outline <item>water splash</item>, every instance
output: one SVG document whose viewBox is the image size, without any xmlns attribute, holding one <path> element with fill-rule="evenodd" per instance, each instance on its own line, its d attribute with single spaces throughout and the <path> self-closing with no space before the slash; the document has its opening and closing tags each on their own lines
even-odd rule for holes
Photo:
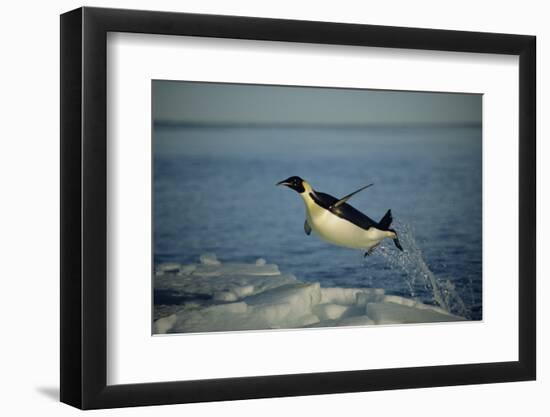
<svg viewBox="0 0 550 417">
<path fill-rule="evenodd" d="M 424 298 L 428 297 L 431 301 L 447 311 L 467 318 L 471 317 L 470 309 L 466 306 L 456 289 L 455 285 L 450 280 L 437 277 L 430 269 L 425 261 L 421 250 L 414 237 L 412 229 L 409 225 L 398 222 L 395 222 L 401 243 L 404 249 L 403 252 L 397 251 L 392 247 L 385 244 L 380 246 L 374 253 L 384 259 L 389 267 L 403 273 L 411 297 L 416 298 Z"/>
</svg>

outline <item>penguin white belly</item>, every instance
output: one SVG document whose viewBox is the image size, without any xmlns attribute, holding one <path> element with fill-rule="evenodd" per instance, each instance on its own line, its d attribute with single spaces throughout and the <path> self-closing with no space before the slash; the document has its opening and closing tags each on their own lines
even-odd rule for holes
<svg viewBox="0 0 550 417">
<path fill-rule="evenodd" d="M 308 210 L 307 219 L 313 231 L 317 233 L 320 237 L 329 242 L 336 245 L 350 248 L 367 250 L 378 244 L 385 236 L 385 232 L 372 227 L 367 230 L 365 230 L 346 220 L 324 209 L 318 210 Z"/>
</svg>

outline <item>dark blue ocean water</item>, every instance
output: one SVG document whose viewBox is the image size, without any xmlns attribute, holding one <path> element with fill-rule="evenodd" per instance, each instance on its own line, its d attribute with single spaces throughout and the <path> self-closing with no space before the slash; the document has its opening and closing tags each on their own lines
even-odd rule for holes
<svg viewBox="0 0 550 417">
<path fill-rule="evenodd" d="M 481 319 L 482 259 L 482 145 L 480 127 L 375 127 L 371 128 L 193 127 L 156 126 L 154 132 L 154 262 L 196 262 L 200 253 L 215 252 L 220 260 L 230 262 L 249 262 L 261 257 L 305 281 L 319 281 L 322 286 L 385 288 L 387 293 L 420 298 L 423 302 L 434 303 L 433 289 L 429 279 L 452 284 L 473 319 Z M 390 239 L 371 256 L 364 259 L 362 252 L 333 246 L 312 235 L 306 236 L 303 230 L 305 216 L 303 202 L 295 192 L 274 184 L 292 175 L 302 176 L 317 190 L 341 197 L 370 182 L 376 185 L 353 197 L 350 204 L 377 220 L 391 207 L 395 225 L 407 253 L 398 253 Z"/>
</svg>

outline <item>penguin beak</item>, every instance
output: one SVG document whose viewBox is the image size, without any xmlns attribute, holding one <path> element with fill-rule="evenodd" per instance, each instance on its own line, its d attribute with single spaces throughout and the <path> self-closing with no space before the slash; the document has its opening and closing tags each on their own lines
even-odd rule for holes
<svg viewBox="0 0 550 417">
<path fill-rule="evenodd" d="M 282 185 L 288 186 L 291 184 L 285 181 L 287 180 L 284 180 L 279 182 L 275 185 L 277 186 Z"/>
</svg>

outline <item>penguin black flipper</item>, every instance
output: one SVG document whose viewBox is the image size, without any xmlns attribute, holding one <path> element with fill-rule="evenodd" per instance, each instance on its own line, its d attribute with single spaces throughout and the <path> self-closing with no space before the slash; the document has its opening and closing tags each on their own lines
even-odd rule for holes
<svg viewBox="0 0 550 417">
<path fill-rule="evenodd" d="M 373 185 L 372 183 L 371 183 L 345 196 L 336 202 L 333 206 L 333 208 L 336 208 L 347 202 L 351 197 L 369 187 Z"/>
<path fill-rule="evenodd" d="M 328 194 L 315 191 L 309 194 L 315 203 L 341 218 L 346 220 L 367 231 L 371 227 L 378 227 L 378 223 L 373 220 L 350 205 L 346 203 L 344 203 L 336 207 L 335 205 L 339 200 Z"/>
<path fill-rule="evenodd" d="M 310 235 L 312 230 L 306 219 L 304 223 L 304 230 L 306 234 L 307 235 L 309 236 Z"/>
</svg>

